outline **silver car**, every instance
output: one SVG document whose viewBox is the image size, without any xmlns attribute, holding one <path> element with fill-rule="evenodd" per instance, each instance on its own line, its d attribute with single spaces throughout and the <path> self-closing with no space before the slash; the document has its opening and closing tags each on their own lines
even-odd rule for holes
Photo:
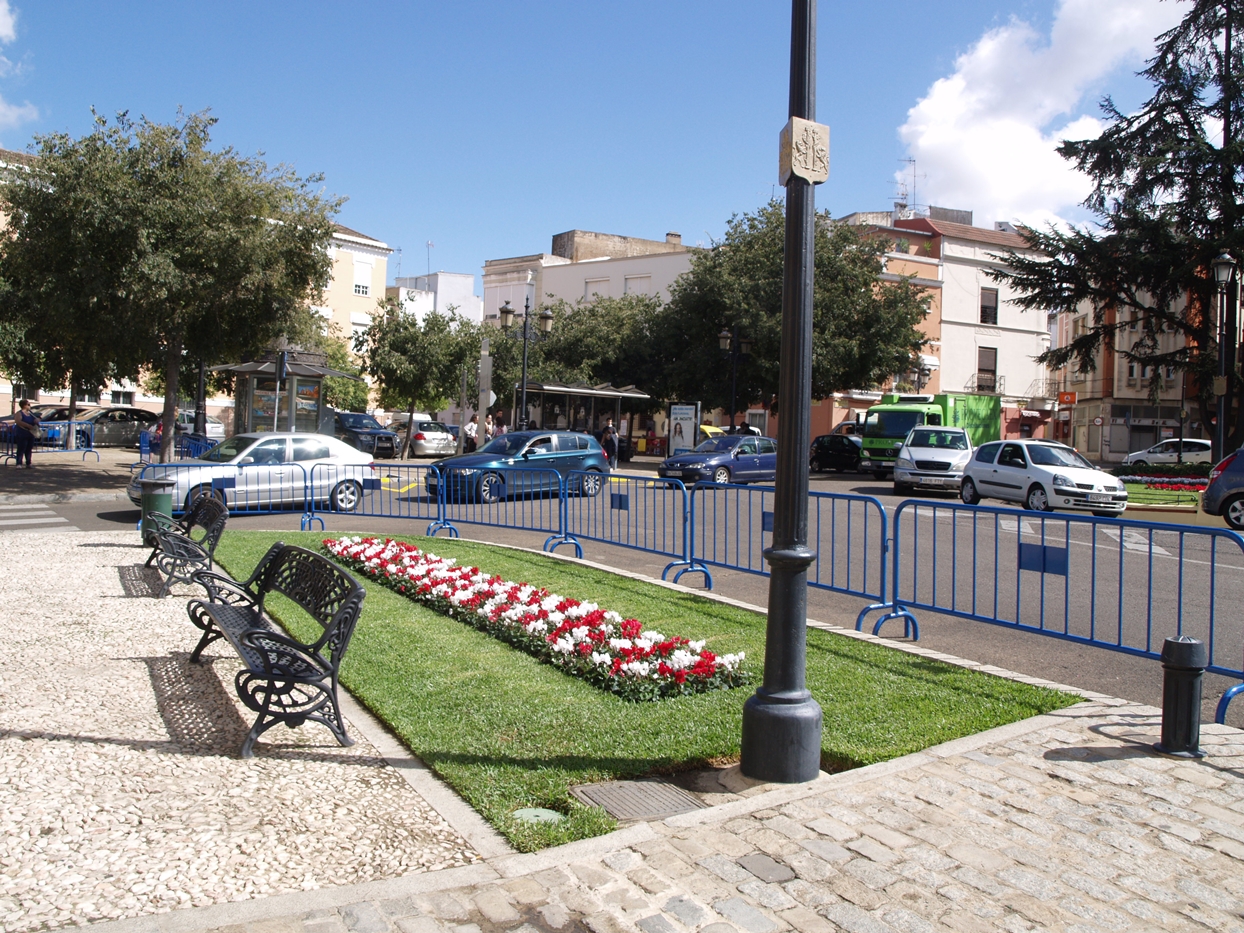
<svg viewBox="0 0 1244 933">
<path fill-rule="evenodd" d="M 893 478 L 895 494 L 907 493 L 916 488 L 941 489 L 958 493 L 965 468 L 972 455 L 972 446 L 965 429 L 956 427 L 918 426 L 910 430 L 895 460 Z"/>
<path fill-rule="evenodd" d="M 457 439 L 443 423 L 429 420 L 416 420 L 414 433 L 411 446 L 411 457 L 440 457 L 451 456 L 457 453 Z M 400 439 L 404 440 L 405 434 L 403 429 Z"/>
<path fill-rule="evenodd" d="M 228 439 L 195 460 L 150 465 L 131 481 L 126 493 L 133 503 L 141 504 L 141 480 L 171 479 L 175 484 L 172 491 L 175 508 L 188 510 L 199 496 L 212 495 L 224 502 L 231 511 L 262 510 L 303 507 L 309 498 L 317 503 L 327 503 L 333 510 L 347 512 L 358 510 L 368 489 L 379 482 L 371 456 L 331 436 L 294 432 L 240 434 Z"/>
<path fill-rule="evenodd" d="M 139 447 L 141 431 L 153 431 L 161 415 L 145 409 L 130 407 L 110 407 L 89 412 L 80 419 L 93 423 L 93 443 L 95 447 L 116 446 Z"/>
<path fill-rule="evenodd" d="M 1182 463 L 1211 463 L 1211 442 L 1207 440 L 1193 439 L 1185 439 L 1181 442 L 1177 439 L 1169 439 L 1145 449 L 1131 453 L 1123 460 L 1124 464 L 1140 466 L 1177 463 L 1181 460 L 1180 446 L 1182 442 Z"/>
</svg>

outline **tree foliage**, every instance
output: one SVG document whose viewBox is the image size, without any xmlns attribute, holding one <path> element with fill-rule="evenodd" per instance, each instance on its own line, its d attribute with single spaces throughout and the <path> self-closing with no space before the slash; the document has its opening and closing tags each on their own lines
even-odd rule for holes
<svg viewBox="0 0 1244 933">
<path fill-rule="evenodd" d="M 338 201 L 313 190 L 320 178 L 299 178 L 288 166 L 269 167 L 262 159 L 208 149 L 214 118 L 201 113 L 183 116 L 174 124 L 159 124 L 121 114 L 111 123 L 97 116 L 93 132 L 76 140 L 62 133 L 40 137 L 34 164 L 11 171 L 0 187 L 0 207 L 11 221 L 0 244 L 0 319 L 19 328 L 30 354 L 7 362 L 30 382 L 92 386 L 148 368 L 163 370 L 165 387 L 165 454 L 170 444 L 183 357 L 213 363 L 238 360 L 263 348 L 327 285 L 331 267 L 327 251 Z"/>
<path fill-rule="evenodd" d="M 1096 216 L 1098 228 L 1028 230 L 1024 237 L 1041 256 L 1009 254 L 1010 271 L 999 274 L 1023 294 L 1018 303 L 1027 308 L 1088 309 L 1090 325 L 1067 345 L 1051 349 L 1039 359 L 1056 368 L 1071 365 L 1084 372 L 1094 371 L 1100 351 L 1116 351 L 1127 359 L 1154 366 L 1154 392 L 1161 367 L 1170 366 L 1196 376 L 1206 422 L 1217 361 L 1215 288 L 1210 263 L 1224 250 L 1244 259 L 1244 239 L 1238 195 L 1244 163 L 1238 130 L 1241 116 L 1239 75 L 1244 64 L 1244 2 L 1225 5 L 1219 0 L 1194 0 L 1182 22 L 1157 38 L 1156 52 L 1141 74 L 1153 84 L 1153 96 L 1135 113 L 1125 114 L 1107 97 L 1100 106 L 1110 126 L 1096 139 L 1063 142 L 1057 151 L 1092 179 L 1092 191 L 1084 203 Z M 1224 35 L 1229 10 L 1234 38 L 1229 62 L 1225 58 Z M 1234 448 L 1244 440 L 1244 424 L 1237 422 L 1229 443 Z M 1179 335 L 1175 348 L 1164 348 L 1160 337 L 1165 331 Z M 1122 335 L 1137 318 L 1137 338 Z M 1233 393 L 1239 398 L 1244 386 L 1236 376 Z"/>
<path fill-rule="evenodd" d="M 751 341 L 751 353 L 738 363 L 738 403 L 774 403 L 778 389 L 785 224 L 784 204 L 774 199 L 754 213 L 732 217 L 723 240 L 692 258 L 691 270 L 674 285 L 670 303 L 646 321 L 646 345 L 651 356 L 644 369 L 650 380 L 649 390 L 664 398 L 702 399 L 711 407 L 729 407 L 731 369 L 719 347 L 719 332 L 733 329 Z M 813 398 L 823 398 L 841 390 L 873 386 L 892 374 L 907 370 L 925 340 L 917 329 L 926 311 L 928 299 L 908 282 L 885 283 L 880 280 L 887 241 L 863 236 L 856 228 L 832 222 L 824 212 L 818 216 L 815 230 Z"/>
</svg>

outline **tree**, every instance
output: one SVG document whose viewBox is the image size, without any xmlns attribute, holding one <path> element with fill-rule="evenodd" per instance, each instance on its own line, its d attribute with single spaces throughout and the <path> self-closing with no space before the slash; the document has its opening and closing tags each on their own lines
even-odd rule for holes
<svg viewBox="0 0 1244 933">
<path fill-rule="evenodd" d="M 421 321 L 404 311 L 397 299 L 387 298 L 379 302 L 379 311 L 373 317 L 373 324 L 355 338 L 355 351 L 363 356 L 365 370 L 379 386 L 382 404 L 386 407 L 407 409 L 411 418 L 417 409 L 434 410 L 456 393 L 462 367 L 479 352 L 479 330 L 452 312 L 448 315 L 431 312 Z M 401 455 L 405 458 L 412 432 L 407 430 L 407 442 Z"/>
<path fill-rule="evenodd" d="M 778 385 L 785 220 L 783 203 L 773 199 L 754 213 L 731 217 L 724 239 L 692 258 L 691 269 L 673 286 L 671 302 L 645 322 L 652 394 L 668 399 L 696 398 L 714 407 L 729 407 L 730 371 L 723 363 L 717 335 L 733 328 L 752 341 L 752 353 L 738 364 L 738 400 L 775 403 Z M 832 222 L 827 213 L 818 214 L 815 234 L 813 396 L 820 399 L 840 390 L 873 386 L 892 374 L 908 369 L 925 340 L 917 329 L 926 311 L 928 299 L 910 282 L 887 283 L 880 281 L 887 241 L 863 236 L 856 228 Z"/>
<path fill-rule="evenodd" d="M 1114 351 L 1129 360 L 1155 367 L 1151 391 L 1156 399 L 1160 368 L 1168 366 L 1196 376 L 1203 422 L 1209 423 L 1213 375 L 1217 372 L 1216 299 L 1211 263 L 1224 250 L 1244 259 L 1244 240 L 1238 196 L 1244 159 L 1239 138 L 1241 49 L 1244 6 L 1239 0 L 1195 0 L 1179 25 L 1158 37 L 1155 55 L 1140 74 L 1154 84 L 1153 96 L 1134 114 L 1123 114 L 1108 97 L 1100 104 L 1110 126 L 1096 139 L 1063 142 L 1057 151 L 1092 179 L 1093 188 L 1084 205 L 1094 213 L 1100 228 L 1025 230 L 1025 240 L 1039 255 L 1008 254 L 1009 271 L 998 274 L 1022 293 L 1019 303 L 1026 308 L 1088 309 L 1088 326 L 1067 345 L 1051 349 L 1038 359 L 1056 368 L 1074 364 L 1080 372 L 1094 371 L 1099 353 Z M 1244 383 L 1236 375 L 1230 388 L 1237 401 L 1237 414 L 1227 443 L 1232 450 L 1244 439 Z M 1172 331 L 1182 338 L 1175 349 L 1161 349 L 1160 334 Z M 1137 341 L 1119 333 L 1137 319 Z"/>
<path fill-rule="evenodd" d="M 327 284 L 331 268 L 327 248 L 333 230 L 331 218 L 341 203 L 313 190 L 320 177 L 300 178 L 286 166 L 269 167 L 261 158 L 208 149 L 214 118 L 204 113 L 183 116 L 172 126 L 119 115 L 112 124 L 97 116 L 94 132 L 77 140 L 60 133 L 38 138 L 38 157 L 30 167 L 13 169 L 0 187 L 0 205 L 11 221 L 0 244 L 0 319 L 18 326 L 28 344 L 36 348 L 48 385 L 67 379 L 78 385 L 97 385 L 116 375 L 136 376 L 145 368 L 163 370 L 165 390 L 163 459 L 169 456 L 183 358 L 211 363 L 240 359 L 265 347 Z"/>
</svg>

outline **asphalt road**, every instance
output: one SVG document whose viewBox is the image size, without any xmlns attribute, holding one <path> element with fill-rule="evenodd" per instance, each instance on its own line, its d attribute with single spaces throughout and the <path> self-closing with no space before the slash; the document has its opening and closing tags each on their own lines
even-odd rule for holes
<svg viewBox="0 0 1244 933">
<path fill-rule="evenodd" d="M 1159 645 L 1182 611 L 1185 629 L 1206 638 L 1211 607 L 1222 664 L 1236 666 L 1242 655 L 1240 606 L 1244 606 L 1244 554 L 1227 539 L 1209 542 L 1195 524 L 1184 535 L 1165 530 L 1148 536 L 1101 526 L 1096 528 L 1005 507 L 970 519 L 949 509 L 959 502 L 953 495 L 930 493 L 904 510 L 899 545 L 903 553 L 900 597 L 922 606 L 996 612 L 999 618 L 1081 634 L 1139 644 Z M 1155 661 L 1031 632 L 959 618 L 923 608 L 917 609 L 922 646 L 1156 706 L 1161 704 L 1161 668 Z M 652 551 L 681 551 L 681 500 L 618 475 L 598 499 L 569 500 L 570 530 L 582 539 L 585 559 L 658 577 L 672 558 Z M 695 553 L 753 569 L 756 574 L 709 567 L 716 592 L 764 607 L 769 601 L 761 551 L 768 542 L 764 513 L 772 509 L 772 494 L 759 487 L 698 495 Z M 811 580 L 863 593 L 881 592 L 880 512 L 870 503 L 815 499 L 810 514 L 811 542 L 820 555 Z M 468 503 L 450 507 L 450 518 L 466 538 L 539 549 L 557 525 L 557 501 L 537 498 L 486 506 Z M 435 513 L 413 478 L 418 471 L 393 470 L 383 493 L 368 493 L 366 507 L 405 514 L 408 518 L 384 518 L 355 514 L 323 515 L 327 533 L 423 535 Z M 57 503 L 56 514 L 81 529 L 135 527 L 139 514 L 124 503 Z M 808 616 L 836 625 L 853 626 L 858 612 L 874 600 L 809 588 Z M 902 502 L 887 485 L 862 476 L 813 474 L 812 491 L 874 496 L 888 512 Z M 1047 548 L 1065 552 L 1065 574 L 1015 570 L 1020 543 L 1036 546 L 1043 559 Z M 230 528 L 299 531 L 301 514 L 234 515 Z M 1234 681 L 1207 674 L 1203 712 L 1209 722 L 1219 695 Z M 1244 701 L 1237 701 L 1228 722 L 1244 727 Z M 630 549 L 585 539 L 593 535 L 630 542 Z M 901 638 L 902 623 L 889 622 L 880 634 Z M 689 573 L 679 581 L 693 587 L 703 586 L 702 574 Z"/>
</svg>

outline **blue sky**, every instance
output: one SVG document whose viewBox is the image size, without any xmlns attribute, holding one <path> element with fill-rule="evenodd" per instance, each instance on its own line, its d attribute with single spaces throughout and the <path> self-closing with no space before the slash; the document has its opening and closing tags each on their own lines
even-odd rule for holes
<svg viewBox="0 0 1244 933">
<path fill-rule="evenodd" d="M 656 238 L 677 230 L 689 244 L 719 237 L 730 214 L 755 209 L 776 189 L 776 140 L 787 106 L 789 6 L 781 2 L 583 2 L 232 3 L 0 1 L 0 146 L 22 150 L 43 132 L 89 133 L 92 107 L 170 122 L 180 107 L 215 113 L 215 142 L 324 175 L 326 190 L 349 198 L 338 220 L 401 249 L 402 274 L 422 274 L 427 268 L 425 241 L 432 240 L 431 268 L 478 274 L 484 259 L 547 251 L 552 233 L 577 228 Z M 1062 129 L 1094 133 L 1095 99 L 1109 91 L 1130 107 L 1143 100 L 1145 87 L 1133 77 L 1155 33 L 1172 24 L 1184 5 L 1174 0 L 959 0 L 949 3 L 876 0 L 819 4 L 818 118 L 831 126 L 831 175 L 817 199 L 835 215 L 890 207 L 902 158 L 917 157 L 917 201 L 974 210 L 981 226 L 998 219 L 1080 219 L 1074 204 L 1083 194 L 1048 151 Z"/>
</svg>

